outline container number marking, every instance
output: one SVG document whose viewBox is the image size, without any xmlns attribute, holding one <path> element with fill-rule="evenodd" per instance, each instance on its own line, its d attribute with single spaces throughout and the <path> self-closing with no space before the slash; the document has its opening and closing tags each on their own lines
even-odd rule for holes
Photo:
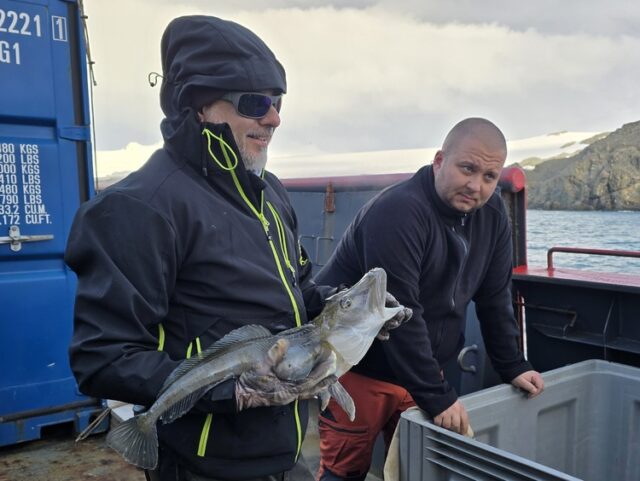
<svg viewBox="0 0 640 481">
<path fill-rule="evenodd" d="M 54 40 L 59 41 L 67 42 L 67 26 L 65 17 L 55 16 L 51 16 L 52 24 L 52 36 Z"/>
<path fill-rule="evenodd" d="M 13 10 L 6 11 L 0 8 L 0 32 L 4 32 L 17 35 L 30 36 L 34 33 L 36 37 L 41 37 L 41 20 L 40 15 L 36 15 L 32 18 L 28 13 L 12 11 Z"/>
<path fill-rule="evenodd" d="M 8 10 L 0 9 L 0 33 L 5 33 L 22 37 L 42 37 L 41 15 L 31 15 L 25 12 L 19 12 L 12 10 Z M 12 64 L 21 65 L 22 61 L 21 54 L 21 47 L 18 41 L 12 42 L 5 40 L 0 40 L 0 64 Z M 66 36 L 66 24 L 64 32 Z"/>
<path fill-rule="evenodd" d="M 0 41 L 0 63 L 5 63 L 10 64 L 14 63 L 18 65 L 21 65 L 20 44 L 16 42 L 12 44 L 6 41 Z"/>
</svg>

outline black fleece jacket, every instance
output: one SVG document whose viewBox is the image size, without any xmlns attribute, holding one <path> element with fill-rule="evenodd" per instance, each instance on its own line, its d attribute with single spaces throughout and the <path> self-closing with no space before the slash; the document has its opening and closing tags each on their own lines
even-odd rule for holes
<svg viewBox="0 0 640 481">
<path fill-rule="evenodd" d="M 389 342 L 375 341 L 365 357 L 352 371 L 403 386 L 408 390 L 420 408 L 435 416 L 455 402 L 457 394 L 440 375 L 441 365 L 457 354 L 464 341 L 462 332 L 468 302 L 474 299 L 484 340 L 493 365 L 504 381 L 508 382 L 531 367 L 518 348 L 518 331 L 514 316 L 510 289 L 512 262 L 511 242 L 509 221 L 501 198 L 496 192 L 483 207 L 469 215 L 462 214 L 445 205 L 436 193 L 432 168 L 428 166 L 421 169 L 411 178 L 383 191 L 363 207 L 345 233 L 332 257 L 315 278 L 318 282 L 336 285 L 356 282 L 366 271 L 374 267 L 384 267 L 388 276 L 388 289 L 402 304 L 414 310 L 412 320 L 392 332 Z"/>
</svg>

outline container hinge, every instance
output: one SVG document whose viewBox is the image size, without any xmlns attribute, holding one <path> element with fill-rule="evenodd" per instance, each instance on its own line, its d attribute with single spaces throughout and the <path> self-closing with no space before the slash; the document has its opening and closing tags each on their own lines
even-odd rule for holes
<svg viewBox="0 0 640 481">
<path fill-rule="evenodd" d="M 89 126 L 81 126 L 75 125 L 73 126 L 61 126 L 57 128 L 58 133 L 58 137 L 68 140 L 77 141 L 90 141 L 90 130 Z"/>
<path fill-rule="evenodd" d="M 9 237 L 0 237 L 0 244 L 9 244 L 12 251 L 16 252 L 20 251 L 22 247 L 22 243 L 27 242 L 39 242 L 44 241 L 51 240 L 55 237 L 52 235 L 33 235 L 29 236 L 25 235 L 21 235 L 20 230 L 18 226 L 12 225 L 9 229 Z"/>
</svg>

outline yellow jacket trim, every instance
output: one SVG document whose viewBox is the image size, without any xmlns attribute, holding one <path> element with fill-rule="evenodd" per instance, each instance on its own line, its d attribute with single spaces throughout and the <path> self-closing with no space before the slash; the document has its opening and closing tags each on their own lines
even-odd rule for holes
<svg viewBox="0 0 640 481">
<path fill-rule="evenodd" d="M 210 412 L 206 417 L 205 422 L 203 426 L 200 438 L 199 445 L 197 453 L 198 456 L 203 457 L 205 456 L 206 448 L 208 440 L 211 425 L 212 421 L 212 415 Z"/>
<path fill-rule="evenodd" d="M 162 351 L 164 350 L 165 338 L 165 332 L 163 327 L 162 324 L 158 324 L 158 345 L 157 349 L 158 351 Z"/>
<path fill-rule="evenodd" d="M 277 251 L 269 232 L 269 226 L 270 224 L 264 215 L 263 211 L 264 201 L 264 191 L 261 192 L 260 207 L 260 212 L 253 206 L 247 197 L 236 175 L 235 170 L 231 169 L 230 173 L 234 183 L 241 197 L 250 209 L 262 223 L 266 235 L 273 254 L 276 265 L 283 285 L 287 293 L 294 311 L 296 326 L 301 326 L 301 319 L 299 310 L 293 294 L 286 279 Z M 298 406 L 298 401 L 294 402 L 294 414 L 297 432 L 297 444 L 296 461 L 300 455 L 302 444 L 302 433 L 300 417 Z M 223 148 L 223 154 L 228 166 L 231 168 L 231 160 Z M 279 216 L 274 213 L 276 209 L 272 209 L 277 224 L 279 220 Z"/>
<path fill-rule="evenodd" d="M 286 232 L 283 225 L 279 215 L 276 209 L 272 205 L 268 200 L 267 204 L 275 220 L 276 226 L 284 260 L 287 267 L 291 272 L 291 273 L 295 275 L 295 270 L 292 265 L 289 258 L 287 245 L 286 238 Z"/>
</svg>

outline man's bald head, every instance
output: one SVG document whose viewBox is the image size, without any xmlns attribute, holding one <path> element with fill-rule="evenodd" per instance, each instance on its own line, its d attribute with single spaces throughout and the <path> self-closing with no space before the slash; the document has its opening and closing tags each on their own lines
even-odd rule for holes
<svg viewBox="0 0 640 481">
<path fill-rule="evenodd" d="M 505 136 L 493 123 L 483 118 L 468 118 L 455 125 L 446 137 L 442 149 L 435 153 L 433 167 L 436 190 L 440 198 L 447 204 L 459 212 L 468 213 L 481 208 L 488 200 L 495 190 L 503 167 L 506 160 L 507 150 Z"/>
<path fill-rule="evenodd" d="M 453 151 L 457 146 L 461 144 L 463 139 L 472 137 L 482 142 L 490 150 L 496 152 L 504 152 L 504 157 L 506 158 L 507 149 L 505 137 L 499 128 L 493 123 L 487 119 L 476 117 L 472 117 L 463 120 L 457 123 L 450 131 L 447 135 L 442 146 L 442 150 L 445 155 Z"/>
</svg>

